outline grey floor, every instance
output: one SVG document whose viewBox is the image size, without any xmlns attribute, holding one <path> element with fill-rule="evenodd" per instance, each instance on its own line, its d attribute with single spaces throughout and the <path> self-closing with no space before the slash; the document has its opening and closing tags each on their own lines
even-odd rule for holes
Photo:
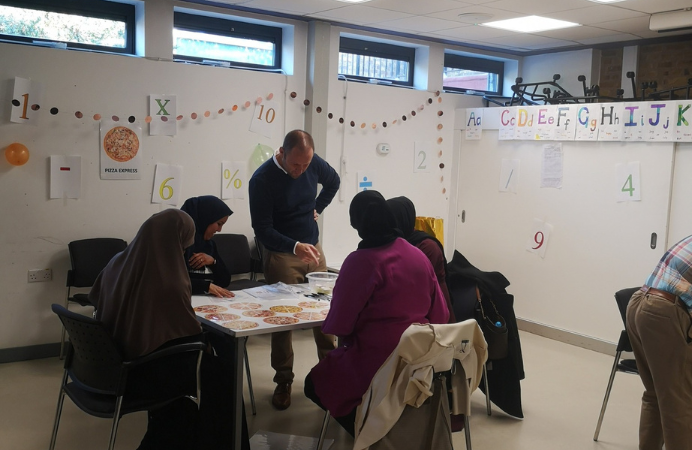
<svg viewBox="0 0 692 450">
<path fill-rule="evenodd" d="M 643 388 L 637 375 L 617 374 L 598 443 L 592 440 L 613 357 L 521 332 L 526 377 L 521 386 L 525 418 L 518 420 L 506 415 L 495 407 L 490 417 L 485 414 L 485 396 L 477 390 L 472 397 L 471 435 L 473 449 L 547 450 L 636 449 L 640 398 Z M 44 450 L 48 448 L 62 371 L 61 361 L 55 358 L 0 364 L 0 450 Z M 269 366 L 269 338 L 260 336 L 250 338 L 248 347 L 257 406 L 257 416 L 249 416 L 250 435 L 260 430 L 303 436 L 317 436 L 324 413 L 302 395 L 302 379 L 317 360 L 311 331 L 294 332 L 294 344 L 296 351 L 296 380 L 294 386 L 293 405 L 286 411 L 275 411 L 270 403 L 273 386 L 271 380 L 273 375 Z M 56 450 L 94 450 L 107 448 L 110 421 L 87 416 L 66 399 Z M 136 449 L 146 427 L 146 415 L 141 413 L 123 417 L 116 444 L 116 449 Z M 332 420 L 327 437 L 335 440 L 331 450 L 352 449 L 353 440 Z M 455 449 L 465 449 L 464 432 L 454 433 Z M 250 413 L 249 398 L 246 393 L 246 404 Z"/>
</svg>

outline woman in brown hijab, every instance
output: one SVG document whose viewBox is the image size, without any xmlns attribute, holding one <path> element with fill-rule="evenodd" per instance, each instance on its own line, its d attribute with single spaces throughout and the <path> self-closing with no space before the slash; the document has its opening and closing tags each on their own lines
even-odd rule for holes
<svg viewBox="0 0 692 450">
<path fill-rule="evenodd" d="M 115 256 L 98 277 L 89 295 L 90 300 L 97 305 L 97 316 L 118 343 L 125 359 L 133 359 L 143 356 L 163 347 L 183 342 L 203 341 L 202 330 L 191 304 L 191 284 L 183 253 L 194 241 L 195 227 L 192 218 L 185 212 L 175 209 L 167 209 L 149 218 L 141 227 L 136 236 L 124 251 Z M 209 431 L 208 422 L 217 422 L 217 417 L 229 417 L 233 398 L 220 362 L 217 357 L 205 353 L 202 363 L 202 400 L 199 411 L 193 402 L 185 398 L 150 412 L 147 431 L 138 450 L 217 448 L 231 448 L 224 443 L 230 438 L 230 419 L 227 427 L 218 426 Z M 194 393 L 196 360 L 186 357 L 179 360 L 166 360 L 155 367 L 147 365 L 146 371 L 132 372 L 128 378 L 128 392 L 155 397 L 182 393 L 187 394 Z"/>
</svg>

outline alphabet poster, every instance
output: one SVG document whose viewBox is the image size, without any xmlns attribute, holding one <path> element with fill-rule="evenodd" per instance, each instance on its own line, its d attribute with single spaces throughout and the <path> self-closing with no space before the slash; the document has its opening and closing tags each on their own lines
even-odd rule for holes
<svg viewBox="0 0 692 450">
<path fill-rule="evenodd" d="M 150 135 L 160 135 L 173 136 L 177 134 L 177 104 L 176 95 L 160 95 L 150 94 L 150 115 L 151 119 L 150 126 Z"/>
<path fill-rule="evenodd" d="M 483 126 L 482 127 L 483 108 L 470 108 L 466 110 L 466 132 L 465 132 L 467 140 L 480 140 L 481 138 Z"/>
</svg>

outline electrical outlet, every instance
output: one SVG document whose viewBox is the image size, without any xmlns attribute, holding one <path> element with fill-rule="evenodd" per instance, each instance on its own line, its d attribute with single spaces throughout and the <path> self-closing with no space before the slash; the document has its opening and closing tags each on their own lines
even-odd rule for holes
<svg viewBox="0 0 692 450">
<path fill-rule="evenodd" d="M 28 272 L 28 283 L 41 282 L 46 282 L 52 280 L 52 269 L 48 268 L 49 269 L 30 269 Z"/>
</svg>

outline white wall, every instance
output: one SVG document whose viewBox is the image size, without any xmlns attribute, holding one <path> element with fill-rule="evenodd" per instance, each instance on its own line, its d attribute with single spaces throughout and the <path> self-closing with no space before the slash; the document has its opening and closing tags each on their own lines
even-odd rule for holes
<svg viewBox="0 0 692 450">
<path fill-rule="evenodd" d="M 583 96 L 583 85 L 578 80 L 578 75 L 585 75 L 587 87 L 598 83 L 597 74 L 592 76 L 592 67 L 594 63 L 593 50 L 580 50 L 567 52 L 552 53 L 525 57 L 518 76 L 522 77 L 524 83 L 534 83 L 551 81 L 554 74 L 560 74 L 561 78 L 557 83 L 574 96 Z M 542 86 L 536 93 L 542 94 Z"/>
</svg>

